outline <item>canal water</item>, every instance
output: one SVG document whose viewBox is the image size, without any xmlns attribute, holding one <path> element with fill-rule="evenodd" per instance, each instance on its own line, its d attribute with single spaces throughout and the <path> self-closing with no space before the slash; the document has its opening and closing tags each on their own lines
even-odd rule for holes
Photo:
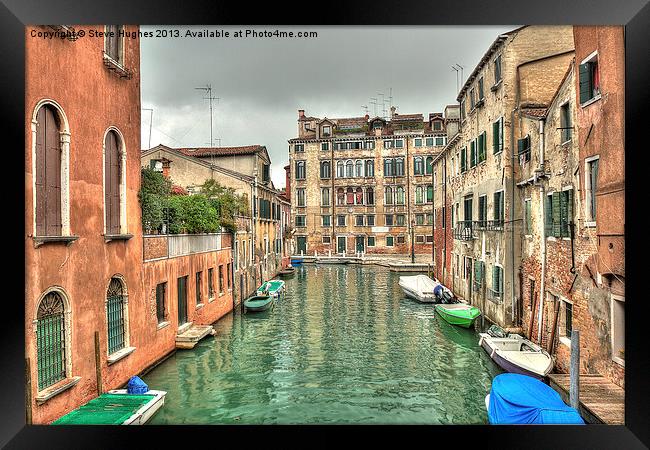
<svg viewBox="0 0 650 450">
<path fill-rule="evenodd" d="M 151 424 L 302 424 L 321 423 L 344 424 L 488 424 L 484 399 L 490 388 L 492 378 L 501 371 L 479 346 L 477 332 L 449 325 L 434 313 L 434 307 L 405 298 L 398 284 L 399 274 L 374 266 L 308 265 L 297 268 L 296 276 L 287 280 L 286 293 L 269 312 L 227 315 L 215 324 L 216 335 L 203 339 L 193 350 L 179 350 L 143 378 L 150 388 L 167 391 L 164 407 L 151 420 Z"/>
</svg>

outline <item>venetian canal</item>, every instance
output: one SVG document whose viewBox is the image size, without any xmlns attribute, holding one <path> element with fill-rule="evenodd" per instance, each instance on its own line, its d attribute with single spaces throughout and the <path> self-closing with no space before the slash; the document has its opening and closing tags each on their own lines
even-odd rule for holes
<svg viewBox="0 0 650 450">
<path fill-rule="evenodd" d="M 228 315 L 215 324 L 216 335 L 203 340 L 193 350 L 178 351 L 143 378 L 150 388 L 168 391 L 164 407 L 153 417 L 152 424 L 304 424 L 310 423 L 443 424 L 487 424 L 487 416 L 484 399 L 490 388 L 492 378 L 501 371 L 479 346 L 477 332 L 449 325 L 434 314 L 433 306 L 405 298 L 398 284 L 399 274 L 375 266 L 298 266 L 296 276 L 287 280 L 286 292 L 271 311 L 243 315 L 239 312 Z"/>
</svg>

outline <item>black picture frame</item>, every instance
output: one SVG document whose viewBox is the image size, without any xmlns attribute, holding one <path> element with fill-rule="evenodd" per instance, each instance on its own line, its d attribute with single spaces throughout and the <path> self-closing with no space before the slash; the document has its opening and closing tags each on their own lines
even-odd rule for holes
<svg viewBox="0 0 650 450">
<path fill-rule="evenodd" d="M 0 45 L 3 65 L 0 74 L 2 91 L 3 171 L 9 211 L 5 211 L 5 258 L 11 270 L 6 283 L 11 288 L 3 299 L 4 313 L 2 329 L 4 349 L 0 355 L 2 403 L 0 426 L 0 444 L 9 448 L 118 448 L 174 442 L 176 437 L 192 446 L 200 439 L 211 445 L 241 445 L 252 441 L 265 442 L 279 431 L 283 436 L 282 444 L 314 445 L 313 435 L 335 432 L 359 433 L 378 441 L 390 436 L 407 443 L 433 445 L 464 443 L 476 448 L 606 448 L 629 449 L 650 447 L 648 368 L 649 354 L 642 337 L 648 310 L 647 301 L 642 294 L 640 269 L 645 268 L 640 242 L 643 238 L 642 219 L 644 186 L 640 185 L 648 139 L 642 139 L 642 131 L 648 122 L 648 95 L 650 7 L 645 0 L 632 0 L 624 3 L 602 0 L 568 2 L 564 0 L 480 2 L 461 0 L 392 2 L 386 1 L 367 1 L 331 4 L 331 9 L 307 11 L 304 3 L 291 4 L 211 1 L 139 0 L 88 1 L 78 0 L 4 0 L 0 6 Z M 175 426 L 123 427 L 58 427 L 25 425 L 24 362 L 24 290 L 19 281 L 25 279 L 24 251 L 25 241 L 13 236 L 24 235 L 23 158 L 25 131 L 24 93 L 25 55 L 25 26 L 29 24 L 64 24 L 134 23 L 141 24 L 217 24 L 397 25 L 588 24 L 625 24 L 625 57 L 626 147 L 630 149 L 626 163 L 626 212 L 627 272 L 626 363 L 625 426 L 424 426 L 395 429 L 388 427 L 326 427 L 318 426 L 274 427 L 243 426 L 225 428 L 190 426 L 179 429 Z"/>
</svg>

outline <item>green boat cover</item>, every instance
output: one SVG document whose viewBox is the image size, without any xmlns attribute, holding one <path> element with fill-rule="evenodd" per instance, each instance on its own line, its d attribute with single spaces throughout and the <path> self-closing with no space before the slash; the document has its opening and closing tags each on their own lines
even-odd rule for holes
<svg viewBox="0 0 650 450">
<path fill-rule="evenodd" d="M 107 393 L 70 412 L 52 423 L 54 425 L 120 425 L 148 402 L 152 400 L 155 396 L 146 394 L 109 394 Z"/>
</svg>

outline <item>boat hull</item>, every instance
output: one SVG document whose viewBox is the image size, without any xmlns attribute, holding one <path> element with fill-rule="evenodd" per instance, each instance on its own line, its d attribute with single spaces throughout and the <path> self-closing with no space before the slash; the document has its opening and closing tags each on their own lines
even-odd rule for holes
<svg viewBox="0 0 650 450">
<path fill-rule="evenodd" d="M 296 274 L 294 273 L 296 272 L 295 268 L 290 269 L 292 270 L 286 269 L 285 269 L 279 272 L 278 275 L 279 276 L 283 278 L 287 278 L 291 277 Z"/>
<path fill-rule="evenodd" d="M 500 366 L 506 372 L 530 376 L 539 380 L 543 380 L 545 376 L 522 367 L 514 363 L 503 357 L 492 347 L 487 339 L 481 339 L 481 345 L 482 347 L 496 364 Z"/>
<path fill-rule="evenodd" d="M 247 312 L 259 312 L 269 310 L 273 305 L 275 299 L 271 296 L 256 296 L 245 300 L 244 305 Z"/>
<path fill-rule="evenodd" d="M 435 303 L 437 299 L 432 295 L 430 296 L 426 295 L 422 295 L 414 291 L 403 286 L 401 286 L 402 289 L 404 294 L 408 297 L 412 299 L 416 300 L 422 303 Z"/>
<path fill-rule="evenodd" d="M 446 309 L 443 305 L 436 305 L 435 309 L 442 318 L 448 323 L 466 328 L 472 327 L 475 321 L 480 315 L 478 308 L 472 307 L 468 309 L 459 310 L 455 311 Z"/>
<path fill-rule="evenodd" d="M 256 290 L 257 296 L 263 296 L 267 295 L 275 298 L 279 298 L 284 289 L 285 285 L 284 281 L 278 280 L 272 280 L 265 283 Z M 263 289 L 265 285 L 269 285 L 269 290 L 265 293 Z"/>
<path fill-rule="evenodd" d="M 164 406 L 164 402 L 166 393 L 165 391 L 150 390 L 145 393 L 154 396 L 152 400 L 137 411 L 130 417 L 123 422 L 122 425 L 145 425 L 161 407 Z M 118 394 L 129 395 L 126 389 L 115 389 L 108 392 L 112 394 Z"/>
</svg>

